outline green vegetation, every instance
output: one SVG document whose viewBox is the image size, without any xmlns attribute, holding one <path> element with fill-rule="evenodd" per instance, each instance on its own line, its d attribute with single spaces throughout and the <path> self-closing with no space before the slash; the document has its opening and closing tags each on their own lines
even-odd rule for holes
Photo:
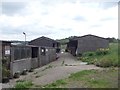
<svg viewBox="0 0 120 90">
<path fill-rule="evenodd" d="M 109 48 L 110 49 L 100 49 L 95 52 L 87 52 L 82 55 L 82 57 L 78 57 L 78 60 L 80 60 L 84 62 L 88 62 L 88 64 L 95 64 L 96 66 L 105 67 L 116 66 L 114 67 L 119 66 L 118 59 L 118 43 L 110 43 Z"/>
<path fill-rule="evenodd" d="M 61 45 L 64 45 L 69 42 L 69 38 L 64 38 L 66 39 L 61 39 L 56 41 L 60 42 Z"/>
<path fill-rule="evenodd" d="M 61 66 L 65 65 L 64 64 L 64 61 L 63 59 Z"/>
<path fill-rule="evenodd" d="M 5 77 L 9 77 L 10 75 L 10 71 L 7 66 L 7 62 L 8 60 L 5 56 L 2 60 L 2 77 L 4 78 Z"/>
<path fill-rule="evenodd" d="M 69 39 L 76 38 L 78 36 L 70 36 L 70 37 L 58 40 L 55 41 L 58 41 L 61 45 L 61 49 L 65 50 L 67 46 L 67 44 L 69 41 Z"/>
<path fill-rule="evenodd" d="M 54 88 L 59 87 L 60 88 L 62 86 L 67 84 L 66 81 L 61 79 L 62 80 L 58 80 L 55 82 L 54 83 L 45 85 L 44 88 Z"/>
<path fill-rule="evenodd" d="M 19 90 L 28 89 L 32 87 L 33 83 L 30 81 L 21 80 L 17 81 L 17 82 L 15 86 L 15 90 Z"/>
<path fill-rule="evenodd" d="M 46 67 L 41 71 L 45 71 L 45 70 L 53 67 L 54 66 L 50 65 Z"/>
<path fill-rule="evenodd" d="M 117 87 L 118 83 L 118 70 L 114 68 L 107 68 L 109 69 L 99 70 L 86 70 L 71 74 L 69 77 L 64 79 L 58 80 L 56 82 L 49 84 L 45 85 L 44 88 L 62 88 L 60 87 L 65 88 L 71 88 L 69 87 L 76 88 L 117 88 L 118 86 Z"/>
</svg>

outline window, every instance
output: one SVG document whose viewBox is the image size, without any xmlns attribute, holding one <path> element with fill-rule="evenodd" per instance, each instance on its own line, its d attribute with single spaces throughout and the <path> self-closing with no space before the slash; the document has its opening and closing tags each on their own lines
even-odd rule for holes
<svg viewBox="0 0 120 90">
<path fill-rule="evenodd" d="M 41 55 L 45 55 L 45 48 L 41 47 Z"/>
<path fill-rule="evenodd" d="M 46 49 L 46 52 L 48 52 L 48 49 Z"/>
<path fill-rule="evenodd" d="M 5 46 L 5 55 L 10 55 L 10 46 Z"/>
</svg>

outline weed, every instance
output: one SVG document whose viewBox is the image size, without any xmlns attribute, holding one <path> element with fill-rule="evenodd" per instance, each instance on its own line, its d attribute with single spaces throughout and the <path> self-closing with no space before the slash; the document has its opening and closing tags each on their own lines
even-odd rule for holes
<svg viewBox="0 0 120 90">
<path fill-rule="evenodd" d="M 63 59 L 61 66 L 65 65 L 64 64 L 64 61 Z"/>
<path fill-rule="evenodd" d="M 65 66 L 68 66 L 68 64 L 65 64 Z"/>
<path fill-rule="evenodd" d="M 35 74 L 39 73 L 37 72 L 33 73 Z"/>
<path fill-rule="evenodd" d="M 37 78 L 41 77 L 41 75 L 36 75 L 35 78 Z"/>
<path fill-rule="evenodd" d="M 17 89 L 18 90 L 27 89 L 31 87 L 32 87 L 33 83 L 30 81 L 26 81 L 22 80 L 24 81 L 18 81 L 15 86 L 15 90 Z"/>
<path fill-rule="evenodd" d="M 66 85 L 67 84 L 65 80 L 61 79 L 62 80 L 57 80 L 56 82 L 49 84 L 48 84 L 43 87 L 47 88 L 51 88 L 58 87 L 61 85 Z"/>
<path fill-rule="evenodd" d="M 45 71 L 45 70 L 53 67 L 54 66 L 50 65 L 46 67 L 41 71 Z"/>
</svg>

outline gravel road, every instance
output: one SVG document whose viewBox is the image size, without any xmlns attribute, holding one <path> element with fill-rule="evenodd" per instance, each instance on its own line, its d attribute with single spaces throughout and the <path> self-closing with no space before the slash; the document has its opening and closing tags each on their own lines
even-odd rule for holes
<svg viewBox="0 0 120 90">
<path fill-rule="evenodd" d="M 31 80 L 34 84 L 35 85 L 44 85 L 54 82 L 54 81 L 68 77 L 71 73 L 73 73 L 83 70 L 98 69 L 102 69 L 98 67 L 97 67 L 94 65 L 87 65 L 82 62 L 77 60 L 75 57 L 68 53 L 61 53 L 59 56 L 61 57 L 57 60 L 53 62 L 51 62 L 51 63 L 40 68 L 35 69 L 34 72 L 30 73 L 26 74 L 28 75 L 23 76 L 23 75 L 19 77 L 21 78 L 17 79 L 14 79 L 10 80 L 10 82 L 2 86 L 4 87 L 9 86 L 9 87 L 13 87 L 15 84 L 17 80 Z"/>
</svg>

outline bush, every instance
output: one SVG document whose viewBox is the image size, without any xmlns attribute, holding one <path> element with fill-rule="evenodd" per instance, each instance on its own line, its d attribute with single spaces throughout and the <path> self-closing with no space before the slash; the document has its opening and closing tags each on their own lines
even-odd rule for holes
<svg viewBox="0 0 120 90">
<path fill-rule="evenodd" d="M 96 55 L 105 55 L 109 53 L 109 48 L 105 49 L 100 48 L 100 50 L 99 48 L 96 52 Z"/>
<path fill-rule="evenodd" d="M 88 57 L 78 57 L 78 60 L 80 60 L 84 62 L 86 62 L 88 59 Z"/>
<path fill-rule="evenodd" d="M 96 61 L 95 65 L 97 66 L 104 67 L 108 67 L 113 66 L 113 64 L 112 60 L 108 59 L 103 59 Z"/>
<path fill-rule="evenodd" d="M 9 71 L 6 67 L 2 66 L 2 77 L 9 77 L 10 75 L 10 69 Z"/>
</svg>

